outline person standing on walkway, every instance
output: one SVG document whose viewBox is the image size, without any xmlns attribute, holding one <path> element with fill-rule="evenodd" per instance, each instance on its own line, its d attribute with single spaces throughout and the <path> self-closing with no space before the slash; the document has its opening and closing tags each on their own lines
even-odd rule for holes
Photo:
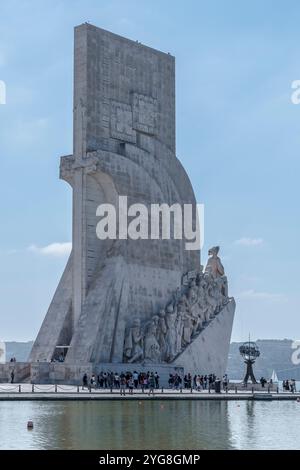
<svg viewBox="0 0 300 470">
<path fill-rule="evenodd" d="M 152 371 L 149 377 L 149 395 L 148 393 L 149 397 L 151 394 L 151 392 L 154 397 L 155 382 L 155 378 L 153 373 Z"/>
<path fill-rule="evenodd" d="M 159 376 L 157 372 L 156 371 L 154 375 L 155 383 L 155 388 L 158 389 L 159 387 Z"/>
<path fill-rule="evenodd" d="M 10 375 L 11 375 L 11 384 L 15 383 L 14 382 L 14 378 L 15 376 L 14 371 L 13 369 Z"/>
<path fill-rule="evenodd" d="M 129 394 L 133 395 L 134 383 L 133 377 L 130 377 L 128 381 Z"/>
<path fill-rule="evenodd" d="M 83 391 L 85 387 L 88 388 L 88 378 L 86 372 L 83 376 L 82 383 L 82 389 Z"/>
<path fill-rule="evenodd" d="M 134 370 L 133 374 L 133 378 L 134 386 L 137 390 L 138 387 L 139 379 L 139 375 L 136 370 L 135 372 Z"/>
<path fill-rule="evenodd" d="M 120 388 L 120 377 L 117 372 L 116 372 L 114 376 L 114 384 L 115 388 L 118 388 L 116 389 Z"/>
<path fill-rule="evenodd" d="M 126 379 L 125 375 L 121 374 L 123 375 L 120 378 L 119 384 L 120 392 L 121 397 L 122 395 L 125 396 L 126 388 Z"/>
<path fill-rule="evenodd" d="M 95 374 L 93 374 L 90 381 L 91 388 L 96 388 L 96 379 Z"/>
<path fill-rule="evenodd" d="M 108 375 L 105 371 L 103 374 L 103 380 L 104 388 L 106 389 L 108 385 L 107 383 L 108 379 Z"/>
<path fill-rule="evenodd" d="M 148 378 L 146 374 L 145 374 L 143 378 L 143 390 L 147 389 L 148 387 Z"/>
</svg>

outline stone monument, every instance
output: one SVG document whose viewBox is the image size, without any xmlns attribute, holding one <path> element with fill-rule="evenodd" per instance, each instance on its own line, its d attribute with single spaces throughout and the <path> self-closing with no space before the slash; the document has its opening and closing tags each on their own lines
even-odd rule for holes
<svg viewBox="0 0 300 470">
<path fill-rule="evenodd" d="M 228 297 L 227 279 L 216 247 L 211 249 L 208 263 L 204 271 L 200 263 L 200 251 L 186 249 L 187 237 L 164 239 L 161 228 L 157 237 L 132 239 L 122 232 L 117 220 L 118 237 L 101 239 L 97 236 L 98 210 L 100 204 L 114 206 L 119 214 L 127 213 L 127 207 L 142 203 L 150 212 L 153 205 L 183 206 L 188 204 L 196 208 L 195 196 L 188 177 L 176 155 L 175 128 L 175 61 L 174 57 L 88 24 L 75 27 L 74 108 L 74 143 L 73 154 L 61 158 L 60 177 L 69 183 L 73 192 L 73 249 L 44 321 L 31 351 L 30 360 L 35 380 L 45 381 L 46 375 L 66 383 L 79 379 L 83 370 L 97 370 L 102 367 L 134 369 L 147 364 L 194 373 L 214 373 L 221 375 L 225 371 L 235 307 L 234 299 Z M 195 209 L 192 215 L 192 226 L 197 226 L 197 217 Z"/>
</svg>

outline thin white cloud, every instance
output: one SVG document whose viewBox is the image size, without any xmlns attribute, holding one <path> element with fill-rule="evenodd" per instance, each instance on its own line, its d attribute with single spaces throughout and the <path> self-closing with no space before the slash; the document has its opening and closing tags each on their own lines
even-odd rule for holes
<svg viewBox="0 0 300 470">
<path fill-rule="evenodd" d="M 273 293 L 262 291 L 255 291 L 254 289 L 251 289 L 243 291 L 236 295 L 236 298 L 242 299 L 253 300 L 272 300 L 270 301 L 284 300 L 285 298 L 284 294 L 278 293 Z"/>
<path fill-rule="evenodd" d="M 72 244 L 73 243 L 69 242 L 58 243 L 53 243 L 43 247 L 39 247 L 33 244 L 28 247 L 28 250 L 35 253 L 43 255 L 56 256 L 66 256 L 70 254 L 72 248 Z"/>
<path fill-rule="evenodd" d="M 242 237 L 234 242 L 235 244 L 243 246 L 257 246 L 262 245 L 264 241 L 263 240 L 262 238 L 258 238 Z"/>
</svg>

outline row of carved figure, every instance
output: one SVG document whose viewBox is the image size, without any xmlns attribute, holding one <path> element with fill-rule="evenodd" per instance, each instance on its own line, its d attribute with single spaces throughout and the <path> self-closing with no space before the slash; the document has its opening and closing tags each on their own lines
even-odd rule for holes
<svg viewBox="0 0 300 470">
<path fill-rule="evenodd" d="M 218 255 L 219 247 L 214 247 L 209 250 L 209 257 L 204 273 L 202 268 L 199 272 L 188 273 L 182 287 L 178 288 L 171 302 L 169 302 L 165 309 L 161 309 L 158 314 L 153 315 L 149 321 L 142 325 L 140 319 L 136 318 L 128 327 L 125 335 L 124 350 L 124 361 L 131 363 L 144 361 L 156 363 L 165 362 L 172 362 L 176 356 L 184 350 L 206 325 L 228 302 L 228 292 L 227 281 L 222 263 Z"/>
</svg>

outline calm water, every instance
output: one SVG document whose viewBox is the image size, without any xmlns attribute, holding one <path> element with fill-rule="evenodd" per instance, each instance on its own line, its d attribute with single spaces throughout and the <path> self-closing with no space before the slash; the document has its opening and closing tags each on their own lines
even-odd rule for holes
<svg viewBox="0 0 300 470">
<path fill-rule="evenodd" d="M 300 449 L 300 404 L 295 401 L 288 402 L 208 401 L 183 401 L 83 402 L 0 402 L 0 449 L 215 449 Z M 34 430 L 27 431 L 27 422 L 31 418 L 34 422 Z"/>
</svg>

